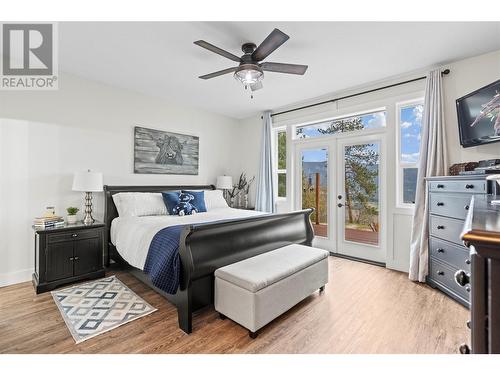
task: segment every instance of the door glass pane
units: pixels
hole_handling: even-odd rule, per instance
[[[414,204],[415,202],[416,188],[417,180],[418,168],[403,168],[403,203],[408,204]]]
[[[303,150],[301,155],[302,165],[302,208],[312,208],[316,209],[311,218],[316,236],[328,237],[328,188],[327,183],[328,179],[328,153],[327,149],[312,149],[310,150]]]
[[[278,197],[285,197],[286,199],[286,173],[278,173]]]
[[[347,146],[344,147],[345,175],[345,240],[348,241],[366,244],[375,245],[379,245],[379,158],[379,143],[367,143]]]

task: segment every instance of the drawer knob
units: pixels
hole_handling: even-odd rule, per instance
[[[458,270],[454,275],[456,283],[461,286],[463,287],[469,284],[470,284],[470,274],[468,274],[463,270]]]
[[[443,276],[445,274],[444,271],[437,271],[437,273],[439,276]]]
[[[459,348],[459,349],[460,354],[470,354],[471,351],[470,350],[469,346],[466,344],[462,344]]]
[[[465,289],[469,294],[471,290],[471,287],[470,286],[466,286]]]
[[[469,210],[469,205],[467,205],[465,206],[464,207],[465,210]]]
[[[437,228],[439,230],[445,229],[446,228],[442,225],[438,225]]]
[[[438,248],[437,251],[439,253],[444,253],[444,249],[442,248]]]
[[[465,264],[470,265],[471,264],[471,260],[470,259],[466,259],[465,262]]]
[[[444,185],[442,184],[437,184],[437,188],[442,189],[440,188],[444,188]]]
[[[444,206],[444,202],[437,202],[437,206]]]
[[[472,184],[466,184],[465,187],[466,189],[470,189],[474,188],[474,185]]]
[[[74,259],[75,258],[71,257],[70,256],[69,261],[73,261]]]
[[[471,329],[471,322],[469,319],[466,323],[467,328]]]
[[[79,257],[74,257],[75,262],[77,260],[79,260]]]
[[[74,239],[75,238],[79,235],[76,233],[75,233],[71,235]]]

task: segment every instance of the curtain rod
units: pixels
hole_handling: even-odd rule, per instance
[[[427,76],[422,76],[424,77],[420,77],[405,81],[388,85],[381,87],[372,89],[357,93],[348,95],[341,97],[328,100],[308,105],[280,112],[272,113],[271,116],[272,117],[279,115],[313,107],[334,102],[370,93],[410,83],[422,80],[427,78]],[[446,69],[441,72],[442,76],[450,73],[450,69]],[[261,119],[263,118],[261,115]]]

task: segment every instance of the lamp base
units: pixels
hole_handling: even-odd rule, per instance
[[[85,195],[85,215],[83,220],[83,224],[88,225],[92,225],[95,221],[95,220],[92,216],[92,192],[86,192]]]

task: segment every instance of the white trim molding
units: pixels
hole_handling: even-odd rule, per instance
[[[21,270],[13,272],[0,274],[0,287],[3,287],[20,283],[29,281],[32,279],[32,275],[34,271],[33,269],[23,269],[25,270]]]

